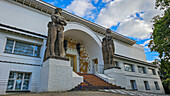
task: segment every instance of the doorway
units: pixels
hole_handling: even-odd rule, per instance
[[[76,55],[68,54],[66,54],[66,57],[69,58],[70,64],[72,68],[73,66],[73,71],[76,72],[77,72],[77,68],[76,64],[77,66],[76,61]]]
[[[93,73],[97,73],[98,71],[98,59],[96,58],[94,59],[92,59],[93,67]]]

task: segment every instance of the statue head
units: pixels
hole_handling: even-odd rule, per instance
[[[111,32],[112,31],[108,28],[106,31],[107,34],[110,34]]]
[[[60,8],[56,8],[55,10],[55,14],[57,14],[61,15],[62,9]]]

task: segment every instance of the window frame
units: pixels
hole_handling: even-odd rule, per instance
[[[124,63],[124,70],[128,72],[135,72],[134,67],[134,65],[132,64]],[[131,67],[131,71],[127,70],[126,69],[126,65],[130,65]]]
[[[150,90],[149,82],[148,81],[144,81],[145,90]]]
[[[137,66],[138,68],[138,73],[145,74],[147,74],[146,69],[146,67],[141,66]],[[142,69],[143,72],[141,72],[140,73],[139,68],[143,68]]]
[[[42,45],[33,43],[32,42],[28,42],[14,39],[8,38],[6,40],[6,44],[4,49],[4,53],[7,53],[12,54],[25,56],[34,57],[41,58],[41,49]],[[34,47],[32,52],[33,56],[24,54],[18,54],[14,52],[16,44],[16,42],[27,44],[35,46]],[[7,41],[9,41],[7,40],[13,41],[12,50],[12,52],[6,52]],[[35,56],[35,48],[36,46],[39,47],[39,56]]]
[[[155,69],[152,68],[148,68],[148,73],[151,75],[156,75],[156,73]],[[149,70],[152,70],[152,74],[151,74]]]
[[[130,82],[132,90],[138,90],[136,82],[136,80],[130,80]]]
[[[32,74],[31,72],[22,72],[10,71],[9,74],[7,86],[6,91],[30,91],[31,80]],[[21,80],[21,86],[20,90],[16,90],[16,84],[17,80]],[[13,86],[13,88],[12,89],[8,89],[9,84],[8,86],[9,82],[9,80],[13,80],[14,81]],[[23,89],[24,87],[23,88],[24,84],[24,81],[28,81],[29,82],[28,87],[28,89]],[[11,78],[10,79],[11,74],[10,76],[11,72],[17,74],[15,76],[17,77]],[[22,79],[18,79],[18,74],[19,74],[22,73]],[[29,79],[25,79],[25,74],[29,74]]]
[[[114,61],[115,67],[120,67],[119,64],[119,62],[118,61]]]
[[[154,81],[155,86],[156,90],[160,90],[160,87],[157,81]]]

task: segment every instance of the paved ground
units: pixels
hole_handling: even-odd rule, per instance
[[[170,95],[160,94],[147,93],[145,92],[134,91],[119,89],[100,89],[97,91],[74,91],[62,92],[58,92],[42,93],[24,93],[16,94],[0,95],[1,96],[170,96]]]
[[[170,95],[160,94],[149,93],[136,91],[125,90],[121,89],[100,89],[98,90],[102,92],[115,93],[122,94],[130,96],[170,96]]]
[[[57,92],[43,93],[27,93],[17,94],[11,95],[13,94],[7,95],[3,95],[6,96],[126,96],[128,95],[124,95],[115,93],[111,93],[96,91],[71,91],[67,92]]]

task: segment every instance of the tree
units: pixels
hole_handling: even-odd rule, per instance
[[[169,0],[156,0],[156,8],[161,8],[159,9],[164,11],[164,13],[162,17],[160,16],[159,15],[154,17],[153,20],[154,24],[153,25],[153,32],[151,36],[151,40],[148,46],[150,47],[151,51],[154,51],[159,53],[159,56],[161,60],[161,73],[163,73],[165,77],[163,77],[163,79],[170,78],[169,76],[170,72],[170,43],[170,13],[169,2],[170,4]]]
[[[156,5],[155,3],[156,9],[159,8],[159,9],[164,11],[164,13],[162,17],[160,16],[159,15],[154,17],[153,20],[154,24],[153,25],[153,32],[151,36],[151,40],[148,46],[150,47],[151,51],[154,51],[159,53],[160,61],[161,65],[160,63],[160,76],[163,81],[163,85],[166,90],[164,90],[168,92],[166,92],[167,94],[170,90],[170,88],[166,87],[167,81],[169,85],[170,81],[170,10],[169,3],[170,5],[170,0],[156,0]]]

